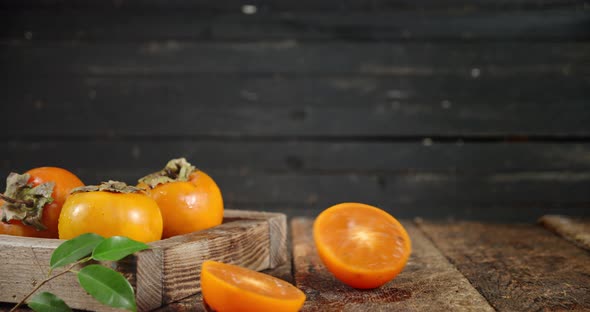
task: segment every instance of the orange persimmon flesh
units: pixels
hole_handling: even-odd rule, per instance
[[[379,287],[396,277],[405,267],[411,252],[411,244],[409,236],[404,228],[395,218],[385,211],[375,207],[359,203],[343,203],[331,207],[325,210],[316,218],[313,228],[314,241],[320,258],[329,271],[339,280],[352,287],[362,289],[369,289]]]
[[[267,311],[271,312],[280,311],[299,311],[305,300],[305,294],[299,289],[287,282],[269,275],[234,265],[208,260],[203,263],[201,274],[201,288],[204,301],[215,311],[221,312],[230,311]]]

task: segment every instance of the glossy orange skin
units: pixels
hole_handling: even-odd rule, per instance
[[[379,287],[393,279],[403,270],[411,253],[411,242],[409,236],[401,223],[387,212],[369,205],[358,203],[342,203],[324,210],[315,220],[313,230],[314,241],[320,258],[328,270],[338,279],[349,286],[360,289],[370,289]]]
[[[298,311],[302,306],[306,298],[304,293],[289,283],[269,275],[237,266],[209,260],[203,263],[201,274],[201,288],[204,301],[215,311],[222,312],[227,311],[278,312],[291,312]]]
[[[155,201],[145,194],[139,193],[118,193],[103,191],[73,193],[69,196],[63,206],[59,220],[59,239],[70,239],[85,233],[95,233],[104,237],[125,236],[135,240],[147,243],[161,239],[163,223],[160,211]]]
[[[0,222],[0,234],[5,234],[9,235],[33,237],[48,238],[58,238],[58,220],[64,202],[73,188],[79,187],[84,185],[82,181],[75,175],[69,171],[61,168],[53,167],[38,167],[26,172],[31,175],[28,183],[34,186],[53,181],[55,184],[52,194],[54,201],[44,206],[43,211],[42,222],[47,228],[46,230],[38,231],[34,227],[25,225],[17,220],[12,220],[8,223]],[[0,199],[0,206],[4,204]]]
[[[156,201],[161,211],[164,225],[162,238],[166,238],[206,229],[222,224],[223,218],[223,213],[224,209],[222,196],[219,188],[212,178],[202,171],[198,170],[192,173],[188,182],[171,182],[158,185],[149,192],[151,197]]]

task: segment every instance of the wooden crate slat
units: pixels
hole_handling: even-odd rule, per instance
[[[284,265],[284,263],[289,262],[288,240],[287,217],[284,213],[275,213],[262,211],[242,210],[226,210],[224,214],[224,218],[237,218],[244,219],[265,220],[269,225],[269,237],[270,241],[269,248],[269,269],[273,269]]]
[[[137,306],[143,309],[162,306],[163,302],[163,288],[161,284],[164,279],[164,270],[163,253],[162,249],[156,248],[152,248],[142,252],[137,255],[137,262],[141,264],[137,268],[137,275],[136,296]]]
[[[261,270],[269,267],[269,237],[268,224],[263,221],[235,221],[227,224],[233,226],[226,228],[219,227],[200,235],[196,233],[194,238],[189,242],[170,247],[164,249],[164,278],[162,282],[163,290],[163,303],[173,302],[189,296],[200,291],[200,270],[203,260],[214,260],[236,264],[240,264],[252,269]]]
[[[46,239],[19,237],[4,235],[0,235],[0,264],[0,298],[0,302],[18,302],[34,288],[36,284],[40,282],[47,276],[51,254],[63,241],[55,239]],[[42,287],[39,291],[49,291],[61,298],[71,307],[91,310],[118,311],[113,309],[103,306],[88,295],[78,283],[76,275],[68,273],[51,281]],[[59,272],[61,268],[54,271]]]

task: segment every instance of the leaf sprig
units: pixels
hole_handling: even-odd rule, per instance
[[[126,237],[118,236],[107,238],[91,233],[87,233],[62,243],[52,254],[50,261],[50,270],[46,279],[42,281],[10,311],[14,311],[46,283],[60,276],[70,272],[76,274],[79,283],[83,289],[98,301],[111,307],[121,308],[131,311],[136,311],[137,307],[133,288],[128,281],[122,274],[107,267],[97,264],[92,264],[85,266],[77,272],[73,269],[81,264],[92,260],[99,261],[117,261],[136,252],[150,248],[147,244],[136,241]],[[41,292],[34,296],[27,303],[30,308],[38,312],[63,311],[71,311],[68,305],[60,298],[48,292]],[[67,265],[67,269],[51,276],[53,270]]]

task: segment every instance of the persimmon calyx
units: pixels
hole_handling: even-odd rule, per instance
[[[127,185],[126,183],[119,181],[110,180],[97,185],[91,185],[78,187],[71,190],[70,194],[85,192],[104,191],[108,192],[121,193],[134,193],[143,192],[145,191],[135,186]]]
[[[190,175],[197,170],[195,166],[192,165],[184,158],[171,159],[162,170],[148,175],[138,180],[139,183],[147,184],[151,188],[155,188],[157,185],[172,182],[184,182],[189,181]]]
[[[47,182],[34,186],[28,183],[30,176],[28,173],[22,174],[11,172],[7,178],[6,190],[3,195],[4,203],[1,208],[2,210],[1,221],[6,223],[12,220],[19,220],[25,225],[34,227],[37,230],[46,230],[47,228],[42,222],[43,210],[46,205],[52,203],[54,199],[51,195],[55,186],[55,182]]]

